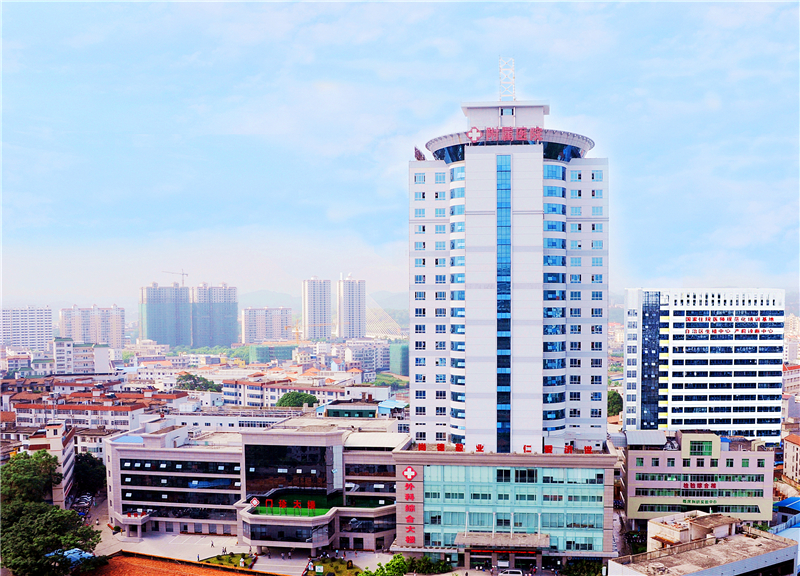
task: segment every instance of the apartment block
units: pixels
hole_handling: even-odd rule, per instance
[[[210,286],[204,282],[200,286],[191,288],[191,304],[192,348],[223,346],[228,347],[239,341],[238,314],[238,303],[237,288],[231,287],[224,283],[219,286]]]
[[[303,317],[302,321],[303,337],[307,340],[330,340],[332,332],[331,313],[331,289],[330,280],[321,280],[315,276],[302,282],[302,307]]]
[[[244,344],[256,344],[269,341],[286,340],[292,338],[292,309],[287,307],[271,307],[257,308],[249,307],[241,310],[242,337],[240,341]]]
[[[105,344],[115,349],[122,349],[125,344],[125,310],[115,305],[109,308],[101,308],[95,305],[90,308],[80,308],[76,305],[71,308],[61,309],[59,313],[59,337],[71,338],[75,343],[100,344]]]
[[[169,286],[160,286],[154,281],[151,285],[140,289],[139,320],[140,340],[151,340],[163,345],[176,346],[192,346],[192,320],[191,291],[189,287],[182,287],[176,282]]]
[[[363,338],[366,334],[366,294],[365,281],[352,279],[349,274],[346,279],[340,279],[337,283],[337,311],[336,332],[338,338]]]
[[[48,307],[30,307],[2,308],[2,326],[0,333],[3,345],[18,349],[24,349],[42,351],[47,350],[48,344],[53,338],[53,331],[52,310]]]

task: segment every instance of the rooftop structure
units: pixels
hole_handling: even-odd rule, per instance
[[[648,525],[648,553],[611,559],[608,565],[608,576],[637,576],[641,574],[672,576],[719,576],[753,574],[795,574],[797,570],[798,543],[793,540],[741,525],[739,519],[719,514],[705,515],[695,511],[651,520]]]

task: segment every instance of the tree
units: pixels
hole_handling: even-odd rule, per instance
[[[81,517],[74,511],[61,509],[43,502],[34,502],[18,500],[4,505],[2,509],[2,540],[0,540],[0,552],[3,566],[10,569],[15,576],[65,576],[73,570],[70,562],[60,553],[76,547],[88,552],[92,552],[101,539],[100,532],[95,530],[90,526],[84,526]]]
[[[28,501],[35,502],[44,500],[54,486],[62,481],[62,474],[57,472],[58,462],[57,458],[44,450],[38,450],[32,456],[26,452],[15,455],[2,467],[0,474],[0,496],[3,503],[15,501]]]
[[[607,405],[607,412],[609,416],[616,416],[622,411],[623,407],[623,401],[621,395],[617,391],[613,390],[609,390],[608,394]]]
[[[284,394],[278,401],[276,406],[281,407],[301,407],[305,404],[313,405],[318,402],[317,398],[311,394],[294,391]]]
[[[87,493],[96,494],[104,490],[106,483],[106,468],[101,460],[88,453],[81,453],[76,458],[74,474],[76,489],[79,493]]]
[[[176,388],[188,390],[196,390],[216,392],[222,392],[222,385],[214,383],[214,382],[203,377],[191,374],[183,374],[176,379]]]

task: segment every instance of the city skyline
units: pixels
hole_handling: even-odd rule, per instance
[[[467,129],[457,107],[461,102],[497,99],[497,53],[516,58],[516,98],[552,102],[548,125],[584,134],[598,143],[593,156],[611,158],[615,181],[610,213],[616,223],[609,238],[611,295],[639,286],[786,288],[788,304],[797,292],[798,20],[795,4],[716,4],[412,5],[168,4],[61,5],[13,4],[4,6],[4,252],[3,300],[5,306],[117,304],[132,311],[137,288],[154,280],[165,286],[177,278],[161,271],[187,269],[189,284],[229,282],[244,294],[265,289],[297,295],[304,277],[337,278],[342,271],[366,280],[372,290],[396,292],[407,286],[407,161],[433,137]],[[43,264],[56,282],[29,282]]]

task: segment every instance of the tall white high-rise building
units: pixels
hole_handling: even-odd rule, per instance
[[[409,171],[410,207],[410,360],[412,433],[418,441],[464,443],[468,449],[498,452],[545,452],[566,447],[599,449],[606,438],[606,401],[608,278],[608,211],[609,177],[607,160],[585,157],[594,144],[589,138],[564,131],[544,129],[544,117],[550,113],[548,103],[513,101],[463,104],[467,131],[437,137],[426,144],[435,159],[411,161]]]
[[[2,344],[19,349],[24,348],[41,351],[47,350],[49,342],[53,340],[53,333],[52,310],[48,307],[30,307],[2,308]]]
[[[287,307],[266,308],[255,308],[249,307],[242,310],[241,314],[242,328],[242,343],[247,344],[259,343],[267,341],[284,340],[291,338],[292,326],[292,309]]]
[[[728,436],[762,437],[769,441],[777,441],[780,436],[785,293],[782,289],[749,289],[710,288],[706,289],[630,289],[626,291],[624,424],[626,429],[704,429]]]
[[[332,332],[331,313],[331,285],[330,280],[322,280],[314,276],[310,279],[304,280],[302,286],[302,308],[303,314],[302,325],[304,338],[311,340],[329,340]]]
[[[110,308],[101,308],[95,305],[90,308],[80,308],[76,305],[71,308],[61,309],[59,313],[60,337],[65,338],[70,338],[77,343],[108,344],[111,348],[118,349],[124,348],[125,340],[125,310],[114,305]]]
[[[366,292],[364,280],[353,280],[349,274],[346,279],[340,279],[337,283],[337,318],[336,325],[338,338],[363,338],[366,334]]]

